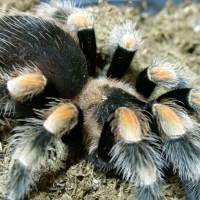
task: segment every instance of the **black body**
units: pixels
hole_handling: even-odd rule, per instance
[[[48,96],[52,97],[69,98],[75,97],[81,90],[88,77],[86,60],[82,51],[69,34],[68,34],[53,24],[43,20],[28,16],[10,16],[1,18],[0,23],[0,33],[1,37],[0,42],[0,60],[1,68],[7,70],[12,71],[12,66],[17,64],[22,68],[28,64],[26,63],[32,63],[36,64],[48,81]]]

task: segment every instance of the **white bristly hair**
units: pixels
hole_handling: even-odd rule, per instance
[[[24,120],[27,122],[23,126],[19,126],[14,129],[15,134],[11,137],[10,142],[12,149],[13,153],[12,160],[10,164],[11,174],[8,186],[8,190],[9,194],[8,195],[9,199],[16,200],[23,199],[24,195],[28,194],[32,185],[34,185],[33,178],[33,174],[39,170],[43,166],[47,164],[48,159],[56,153],[64,145],[59,137],[52,135],[46,131],[43,125],[43,120],[39,119],[32,118]]]
[[[172,62],[168,61],[168,59],[156,58],[154,58],[151,64],[148,69],[148,76],[150,80],[159,85],[169,88],[183,88],[190,87],[192,81],[195,77],[194,73],[190,72],[189,69],[180,63],[176,62],[178,61]],[[163,78],[162,73],[164,76],[164,73],[169,76],[164,77]],[[159,68],[162,68],[162,70],[159,70]],[[160,79],[159,77],[160,75]]]
[[[42,3],[37,6],[36,5],[35,11],[35,15],[44,19],[51,20],[49,21],[54,21],[63,23],[67,23],[67,19],[70,14],[73,13],[76,8],[76,1],[64,0],[51,0],[47,3]]]
[[[120,25],[115,25],[112,29],[111,33],[110,34],[109,40],[109,44],[111,52],[114,52],[118,45],[125,48],[129,50],[137,50],[141,41],[142,36],[141,35],[140,31],[138,31],[135,29],[137,22],[134,22],[130,20],[127,20],[124,24]],[[123,41],[124,36],[131,37],[133,37],[133,42],[134,44],[130,49],[126,47]]]
[[[175,101],[171,100],[165,100],[164,102],[158,103],[153,104],[152,108],[153,114],[157,122],[161,137],[166,138],[172,138],[170,139],[182,137],[184,135],[189,131],[196,127],[196,124],[187,113],[185,109],[182,107],[176,104]]]
[[[158,143],[158,139],[157,136],[150,135],[141,141],[136,143],[128,144],[123,141],[117,142],[112,148],[110,153],[111,157],[111,162],[113,162],[116,169],[118,173],[122,174],[124,180],[129,182],[135,187],[145,187],[161,181],[162,179],[162,175],[161,168],[163,167],[164,163],[163,159],[159,151],[160,147]]]
[[[188,115],[185,109],[178,105],[173,101],[165,100],[164,102],[153,104],[153,113],[158,125],[161,138],[162,138],[163,154],[165,155],[166,159],[168,165],[172,164],[174,172],[177,173],[182,181],[196,181],[200,179],[200,126],[192,117]],[[162,105],[162,109],[158,107]]]
[[[67,21],[67,26],[69,31],[72,32],[77,32],[81,30],[88,29],[92,29],[94,26],[94,20],[93,16],[86,11],[87,10],[81,9],[76,9],[72,14],[71,12],[71,16],[70,14]]]
[[[46,79],[42,74],[42,73],[39,69],[35,63],[31,62],[27,62],[23,67],[18,65],[13,66],[12,72],[11,70],[0,69],[0,85],[2,88],[9,89],[6,87],[8,87],[7,83],[13,79],[19,76],[23,75],[32,74],[36,74],[40,75],[44,82],[44,86],[46,85]],[[14,101],[9,93],[10,92],[4,92],[4,96],[1,96],[0,98],[0,102],[1,102],[3,106],[1,106],[0,111],[2,114],[6,114],[10,115],[14,113],[15,113],[15,105]],[[43,91],[44,87],[40,87],[38,88],[32,88],[32,90],[28,92],[28,93],[21,96],[20,101],[21,101],[32,98],[35,95]]]
[[[172,162],[174,172],[177,173],[182,181],[196,181],[200,180],[200,127],[198,123],[193,120],[193,128],[189,130],[187,130],[187,133],[181,137],[180,137],[176,139],[169,139],[163,140],[163,152],[166,156],[166,161],[169,166]]]

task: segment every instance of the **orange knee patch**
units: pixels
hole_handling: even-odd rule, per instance
[[[138,118],[136,114],[133,110],[130,109],[125,107],[120,107],[122,108],[117,109],[114,114],[114,118],[112,123],[112,127],[117,140],[123,139],[124,140],[128,143],[137,142],[141,140],[142,140],[142,133],[140,123]]]
[[[60,105],[55,107],[52,112],[47,118],[44,122],[44,127],[51,133],[55,135],[60,137],[66,132],[70,131],[78,122],[78,110],[75,105],[74,105],[70,103],[64,103]]]
[[[159,66],[157,67],[158,66],[150,68],[150,71],[151,79],[159,80],[163,80],[170,79],[175,77],[175,74],[173,70],[165,67],[163,66]]]
[[[32,74],[27,74],[21,75],[8,81],[7,84],[7,88],[11,95],[13,97],[18,100],[22,100],[30,95],[31,96],[41,93],[44,89],[46,85],[47,81],[45,77],[41,74],[34,73]]]
[[[133,49],[137,46],[136,41],[136,40],[133,35],[129,34],[127,34],[123,36],[122,39],[122,45],[128,49]]]
[[[190,117],[182,110],[177,106],[177,108],[173,107],[168,106],[170,105],[159,104],[159,103],[153,105],[153,113],[157,120],[158,125],[160,128],[161,134],[164,134],[164,136],[173,137],[179,137],[185,134],[186,134],[187,130],[192,124]]]
[[[74,26],[78,28],[79,30],[82,29],[88,28],[92,27],[92,19],[91,21],[90,17],[83,13],[74,13],[76,14],[71,14],[68,18],[68,25]]]

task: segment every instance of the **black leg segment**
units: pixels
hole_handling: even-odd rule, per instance
[[[84,54],[85,54],[87,62],[89,75],[91,76],[95,76],[96,57],[96,43],[95,32],[93,28],[89,29],[85,29],[78,31],[78,36],[80,44],[81,49],[82,49]]]
[[[118,46],[112,58],[112,60],[109,68],[107,74],[108,77],[116,78],[120,79],[124,76],[130,65],[134,56],[136,51],[126,49],[118,45]]]
[[[151,95],[154,90],[156,86],[156,83],[153,82],[149,79],[148,74],[148,68],[147,68],[141,72],[138,77],[136,81],[136,87],[135,85],[137,92],[138,92],[143,95],[147,98]]]

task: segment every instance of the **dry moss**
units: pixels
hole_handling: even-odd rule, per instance
[[[18,9],[22,11],[26,11],[31,9],[32,8],[37,4],[39,3],[39,0],[0,0],[0,5],[3,9],[12,8],[13,8],[13,7]]]

